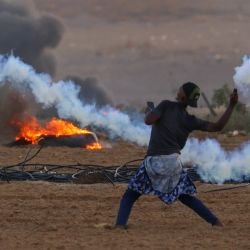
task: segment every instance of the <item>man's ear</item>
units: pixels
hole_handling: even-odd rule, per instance
[[[181,97],[181,101],[184,103],[188,102],[187,101],[187,99],[186,95],[182,95]]]

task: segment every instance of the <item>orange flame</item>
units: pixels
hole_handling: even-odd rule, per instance
[[[17,135],[15,139],[18,140],[23,139],[33,144],[36,144],[42,136],[53,136],[57,137],[64,136],[77,135],[90,134],[94,134],[94,133],[86,129],[79,128],[77,127],[72,123],[68,121],[62,120],[57,118],[53,118],[42,127],[38,122],[36,118],[32,116],[22,121],[12,121],[11,123],[15,125],[20,128],[19,134]],[[86,148],[89,149],[101,149],[102,147],[100,143],[97,142],[89,144]]]
[[[100,143],[96,142],[92,143],[86,146],[86,149],[91,150],[95,150],[103,148],[102,147]]]

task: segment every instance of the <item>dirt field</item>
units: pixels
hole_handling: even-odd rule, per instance
[[[140,109],[149,99],[158,103],[163,99],[174,98],[178,87],[184,82],[191,81],[197,82],[210,98],[214,89],[227,83],[233,88],[234,67],[241,63],[241,57],[250,51],[249,35],[250,5],[249,0],[215,0],[205,1],[187,0],[138,0],[134,1],[122,0],[23,0],[23,2],[33,2],[37,12],[48,12],[60,18],[65,30],[63,38],[59,46],[53,49],[57,62],[56,80],[63,79],[69,75],[83,78],[94,77],[113,100],[114,104],[127,104]],[[0,250],[64,250],[100,250],[107,249],[118,250],[129,249],[138,250],[142,249],[163,250],[188,249],[243,250],[250,249],[250,186],[237,189],[211,193],[203,193],[206,191],[231,185],[220,186],[196,183],[200,198],[217,214],[224,224],[224,228],[215,228],[206,223],[190,210],[178,202],[170,206],[164,204],[154,197],[142,197],[134,206],[127,230],[112,229],[121,197],[127,185],[95,184],[91,185],[75,184],[63,184],[44,182],[11,182],[0,182]],[[53,164],[98,164],[106,166],[123,164],[127,161],[144,157],[146,149],[128,143],[107,141],[104,149],[97,151],[89,151],[78,148],[56,147],[46,147],[31,162]],[[24,160],[30,147],[37,146],[15,147],[0,146],[0,166],[14,164]],[[232,149],[249,140],[250,136],[229,137],[221,134],[216,136],[225,149]],[[194,136],[201,138],[210,134],[198,133]]]
[[[222,228],[214,228],[202,220],[190,210],[178,202],[170,206],[165,205],[156,198],[146,196],[142,197],[134,207],[130,221],[128,230],[112,230],[108,226],[113,224],[115,220],[120,198],[127,185],[119,184],[114,187],[110,184],[81,185],[77,184],[60,184],[44,182],[0,182],[0,204],[1,218],[0,225],[1,229],[0,240],[1,249],[5,250],[16,249],[52,249],[160,249],[238,249],[250,249],[249,237],[250,229],[249,221],[250,217],[250,187],[213,193],[203,193],[203,191],[210,190],[219,186],[197,183],[199,196],[221,219],[226,226]],[[65,164],[70,163],[93,163],[107,165],[121,164],[129,160],[144,157],[145,149],[129,144],[117,142],[99,151],[89,151],[64,147],[52,148],[44,148],[32,162]],[[30,147],[10,148],[2,146],[0,150],[0,165],[6,165],[16,163],[24,159]],[[239,137],[234,139],[234,145],[228,145],[231,149],[248,138]],[[226,146],[226,139],[222,144]]]

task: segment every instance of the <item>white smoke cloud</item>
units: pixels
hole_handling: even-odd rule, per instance
[[[246,55],[242,57],[242,65],[236,67],[235,70],[235,74],[233,77],[235,84],[236,87],[242,98],[241,102],[242,101],[248,106],[250,106],[250,64],[250,57]]]
[[[98,109],[93,105],[82,103],[78,97],[80,88],[71,81],[61,81],[54,83],[49,75],[36,73],[32,67],[24,63],[18,58],[11,55],[8,57],[0,55],[0,86],[4,84],[8,81],[20,91],[31,90],[37,101],[42,104],[45,108],[52,107],[56,107],[59,117],[65,119],[71,119],[77,121],[83,127],[93,124],[97,126],[108,130],[110,137],[119,136],[126,140],[142,145],[147,145],[149,140],[150,128],[141,121],[136,122],[132,121],[128,115],[108,106]],[[217,141],[209,139],[202,141],[195,139],[189,139],[181,155],[183,162],[192,162],[198,165],[198,172],[201,176],[203,180],[215,183],[222,183],[227,180],[241,181],[244,176],[250,176],[250,141],[242,146],[241,149],[230,152],[224,151]],[[243,94],[250,93],[250,63],[249,58],[244,58],[242,66],[236,68],[236,73],[234,77],[236,86]]]
[[[250,142],[247,142],[240,147],[242,148],[231,151],[225,151],[216,140],[212,139],[207,139],[203,141],[200,141],[196,139],[189,139],[185,147],[182,152],[181,157],[183,162],[189,162],[197,164],[198,172],[202,179],[207,182],[218,183],[222,183],[226,181],[232,180],[237,181],[243,181],[244,178],[250,178]]]
[[[11,55],[7,57],[0,55],[0,86],[4,84],[8,81],[14,86],[21,91],[25,91],[25,89],[31,90],[37,102],[42,104],[46,108],[54,106],[57,110],[59,117],[65,119],[71,119],[79,122],[82,127],[85,127],[92,124],[98,127],[108,130],[110,136],[113,137],[119,136],[126,140],[142,145],[147,145],[149,140],[150,127],[146,126],[142,121],[138,122],[132,121],[128,115],[115,109],[110,106],[106,106],[97,110],[95,105],[83,104],[79,98],[79,94],[80,88],[71,81],[61,81],[54,83],[48,74],[40,73],[36,73],[32,66],[25,64],[18,58]]]
[[[244,144],[238,149],[229,152],[224,150],[216,140],[207,139],[203,141],[200,141],[196,139],[189,139],[181,155],[183,162],[189,162],[197,164],[197,168],[198,172],[204,181],[207,181],[215,183],[222,183],[228,180],[241,181],[245,178],[250,179],[250,140]],[[235,68],[235,74],[233,77],[235,85],[241,97],[241,101],[245,103],[248,107],[250,104],[250,57],[245,55],[242,59],[242,65]]]

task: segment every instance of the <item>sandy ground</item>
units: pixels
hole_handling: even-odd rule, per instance
[[[113,187],[111,184],[96,184],[92,185],[74,184],[63,184],[43,182],[0,182],[0,207],[1,215],[0,226],[1,230],[0,237],[0,244],[2,250],[17,249],[99,249],[222,249],[250,249],[249,237],[250,229],[249,223],[250,217],[250,187],[212,193],[202,193],[205,191],[220,187],[213,185],[197,183],[200,198],[219,216],[225,225],[225,228],[214,228],[205,222],[190,210],[178,202],[169,207],[154,197],[143,196],[134,207],[129,223],[129,230],[113,230],[106,226],[112,226],[115,220],[120,198],[126,188],[125,184],[118,184]],[[127,161],[143,157],[146,150],[128,143],[117,142],[106,148],[99,151],[90,151],[63,147],[51,148],[44,148],[32,162],[64,164],[77,162],[102,164],[106,166],[111,165],[121,164]],[[30,147],[9,147],[0,146],[0,164],[4,166],[19,162],[24,159]],[[248,138],[238,137],[229,145],[229,149],[235,147]],[[228,141],[224,138],[222,143],[225,147]]]

